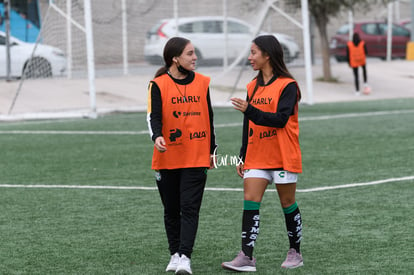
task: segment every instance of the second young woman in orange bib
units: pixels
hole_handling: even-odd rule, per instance
[[[371,90],[367,83],[367,74],[366,63],[367,49],[366,45],[364,41],[360,39],[359,33],[354,33],[352,41],[348,41],[347,46],[347,58],[349,66],[352,68],[354,76],[355,88],[355,94],[360,96],[359,75],[358,68],[361,67],[362,69],[364,85],[363,92],[365,94],[369,94]]]
[[[238,271],[256,271],[256,260],[253,256],[253,250],[259,233],[260,217],[259,211],[263,196],[268,184],[275,183],[281,205],[283,209],[289,242],[289,247],[286,259],[282,264],[281,268],[295,268],[304,265],[300,249],[300,245],[302,237],[302,218],[295,197],[297,177],[302,171],[301,152],[299,142],[298,105],[301,95],[298,85],[284,65],[282,48],[277,39],[271,35],[262,35],[253,40],[250,54],[248,59],[254,71],[259,71],[256,77],[247,86],[247,100],[232,98],[232,103],[235,109],[241,111],[244,115],[242,146],[240,156],[245,163],[237,166],[237,172],[244,180],[244,208],[242,218],[242,239],[241,250],[234,260],[222,263],[222,268]]]

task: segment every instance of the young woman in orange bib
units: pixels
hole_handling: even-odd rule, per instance
[[[158,70],[148,87],[149,97],[147,118],[151,137],[154,143],[152,166],[156,173],[156,181],[164,209],[164,223],[171,257],[165,271],[172,271],[178,274],[192,274],[191,265],[191,257],[197,231],[201,204],[207,176],[207,169],[214,167],[213,156],[216,147],[213,120],[213,113],[210,100],[209,89],[210,78],[198,73],[194,72],[197,58],[194,47],[189,40],[179,37],[173,37],[166,43],[164,50],[164,57],[165,65]]]
[[[302,219],[295,196],[298,174],[302,172],[301,150],[299,144],[298,103],[300,101],[301,95],[298,85],[287,69],[283,59],[283,53],[281,45],[273,35],[262,35],[254,39],[248,59],[253,69],[259,73],[247,86],[247,99],[231,98],[234,108],[244,114],[242,146],[240,156],[244,163],[237,166],[237,174],[244,179],[244,208],[242,218],[242,235],[241,250],[234,260],[222,263],[222,268],[238,271],[256,271],[256,260],[253,256],[253,251],[259,234],[260,218],[259,210],[265,190],[269,184],[275,184],[285,219],[289,244],[287,256],[281,265],[282,268],[296,268],[303,265],[303,260],[300,248],[302,237]]]
[[[367,74],[366,63],[367,49],[366,45],[364,41],[360,39],[359,33],[354,33],[352,41],[348,41],[347,46],[347,58],[349,66],[352,68],[354,77],[355,87],[355,95],[360,95],[359,76],[358,68],[361,67],[362,69],[364,85],[363,88],[363,93],[367,95],[371,93],[371,90],[367,82]]]

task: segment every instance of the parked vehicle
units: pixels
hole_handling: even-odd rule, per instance
[[[38,44],[34,55],[33,52],[35,45],[34,43],[26,43],[12,36],[10,38],[10,45],[11,77],[21,77],[24,73],[25,77],[32,78],[58,76],[63,74],[66,69],[66,59],[64,53],[59,49],[48,45]],[[5,33],[0,31],[0,77],[5,77],[7,74],[6,37]]]
[[[404,19],[403,21],[402,19],[399,23],[399,24],[409,30],[411,30],[411,20],[409,19]]]
[[[361,39],[365,41],[369,57],[378,57],[384,59],[386,58],[387,46],[387,30],[388,26],[387,22],[381,21],[366,21],[362,22],[354,23],[354,32],[359,33]],[[347,24],[340,27],[336,33],[331,39],[330,44],[330,53],[335,57],[337,61],[346,61],[346,51],[347,43],[349,40],[349,35],[350,25]],[[410,39],[410,31],[396,24],[393,24],[392,31],[392,58],[405,58],[406,52],[406,47],[407,43]]]
[[[222,60],[226,53],[230,60],[238,57],[250,44],[254,37],[254,27],[243,21],[235,18],[226,18],[227,22],[227,36],[224,32],[224,17],[216,16],[207,16],[203,17],[194,17],[178,18],[178,29],[176,26],[176,19],[163,19],[156,24],[148,31],[144,48],[144,56],[147,61],[152,64],[163,64],[163,48],[168,39],[174,36],[180,36],[188,38],[194,44],[199,62],[204,61],[218,61]],[[282,45],[284,52],[285,61],[289,62],[298,57],[299,53],[299,47],[292,37],[281,33],[273,33]],[[226,41],[225,37],[227,37],[227,53],[226,50]]]

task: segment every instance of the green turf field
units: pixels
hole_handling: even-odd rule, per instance
[[[147,132],[146,113],[107,115],[94,120],[84,119],[0,123],[0,274],[163,274],[169,258],[163,224],[161,203],[150,166],[153,146]],[[284,219],[274,187],[270,186],[262,202],[260,235],[255,250],[258,274],[409,274],[414,272],[413,222],[414,172],[414,99],[305,105],[300,106],[301,141],[304,170],[298,181],[297,200],[302,213],[304,228],[302,247],[305,266],[296,270],[284,271],[280,267],[288,248]],[[192,259],[193,274],[231,274],[220,267],[221,262],[231,260],[240,250],[241,213],[243,203],[242,182],[235,173],[234,165],[221,166],[209,172],[207,186],[200,215],[200,225]],[[242,115],[230,108],[216,108],[215,113],[216,134],[221,158],[236,156],[240,148]]]

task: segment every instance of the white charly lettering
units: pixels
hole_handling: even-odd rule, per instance
[[[258,235],[259,234],[251,234],[250,237],[251,240],[256,240]]]

